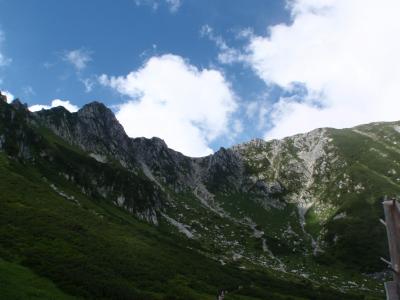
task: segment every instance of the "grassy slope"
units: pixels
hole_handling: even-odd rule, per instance
[[[106,299],[213,299],[216,289],[223,287],[235,292],[231,293],[228,299],[287,299],[309,299],[313,296],[317,299],[346,299],[328,290],[312,288],[307,282],[294,281],[290,283],[276,279],[266,273],[240,271],[229,266],[222,267],[217,263],[187,248],[197,246],[181,240],[178,246],[176,238],[153,227],[135,220],[132,216],[100,199],[90,199],[83,195],[73,186],[59,178],[57,187],[69,196],[74,196],[80,205],[61,196],[51,189],[49,183],[30,165],[23,165],[0,154],[0,161],[0,256],[7,260],[31,269],[38,275],[51,279],[59,288],[68,294],[87,298]],[[240,290],[236,290],[240,286],[244,287]],[[14,281],[13,285],[20,285]],[[47,293],[44,287],[42,292]]]
[[[27,268],[14,263],[8,262],[0,258],[0,297],[3,299],[13,300],[36,299],[50,300],[54,299],[65,300],[72,300],[77,298],[69,296],[61,291],[50,281],[37,275]]]
[[[335,204],[338,211],[334,214],[344,213],[347,217],[338,219],[330,218],[324,227],[328,230],[327,240],[330,246],[324,260],[338,263],[339,261],[348,266],[358,268],[365,272],[372,272],[383,267],[378,258],[387,255],[387,245],[385,229],[379,222],[379,218],[383,218],[382,200],[384,195],[400,195],[400,184],[396,174],[400,172],[399,160],[400,162],[400,154],[385,140],[384,136],[392,134],[394,130],[383,124],[379,126],[360,126],[358,130],[368,131],[368,129],[373,131],[385,129],[384,132],[380,132],[377,140],[349,129],[341,130],[332,130],[332,136],[342,158],[346,161],[347,165],[338,178],[325,192],[323,196],[325,200]],[[345,176],[352,181],[340,190],[337,185],[339,181],[346,182]],[[308,220],[313,222],[312,210]],[[341,236],[338,240],[334,241],[336,235]]]

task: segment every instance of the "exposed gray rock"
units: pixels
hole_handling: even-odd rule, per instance
[[[118,161],[122,167],[136,174],[141,173],[163,190],[167,187],[176,193],[186,192],[193,193],[203,205],[218,211],[213,199],[215,193],[250,192],[257,196],[257,201],[262,202],[265,207],[278,207],[283,205],[274,200],[274,196],[283,193],[285,189],[280,182],[261,173],[255,175],[246,169],[246,155],[248,148],[264,148],[268,145],[265,141],[257,140],[229,149],[222,148],[214,154],[201,158],[191,158],[169,148],[164,141],[158,138],[129,138],[110,109],[97,101],[83,106],[77,113],[71,113],[62,107],[55,108],[34,113],[37,123],[50,129],[57,135],[70,143],[79,147],[99,162],[104,163],[110,160]],[[105,197],[110,193],[97,187],[98,192]],[[272,155],[278,157],[279,150],[272,146]],[[264,154],[255,155],[255,161],[265,159]],[[266,159],[275,160],[274,156]],[[301,167],[297,172],[302,172]]]

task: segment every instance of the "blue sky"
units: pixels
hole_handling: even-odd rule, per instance
[[[392,38],[398,30],[398,24],[385,24],[398,4],[393,0],[384,0],[378,8],[371,0],[363,1],[355,0],[351,5],[339,0],[220,0],[118,0],[57,1],[45,0],[0,0],[2,15],[0,26],[2,37],[0,44],[0,89],[20,98],[29,105],[50,106],[53,99],[59,99],[58,104],[70,103],[77,107],[94,100],[101,101],[114,110],[129,135],[158,136],[165,139],[170,146],[189,155],[198,156],[254,138],[278,138],[323,126],[344,127],[371,121],[399,119],[396,114],[392,113],[395,103],[391,94],[376,97],[379,92],[371,87],[383,82],[389,93],[395,87],[387,84],[387,77],[398,78],[389,68],[399,61],[394,53],[399,48]],[[383,99],[391,109],[377,112],[376,106]],[[364,57],[359,55],[361,47],[370,47]],[[377,41],[394,49],[389,54]],[[361,112],[356,110],[357,105],[365,106]],[[347,72],[349,65],[355,73]],[[371,25],[364,24],[371,17]],[[362,25],[373,28],[360,29]]]

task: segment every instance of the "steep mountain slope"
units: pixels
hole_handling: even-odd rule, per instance
[[[372,124],[344,130],[323,129],[277,141],[268,142],[257,140],[228,149],[221,149],[213,155],[202,158],[190,158],[172,150],[160,139],[129,138],[110,110],[98,102],[86,105],[76,113],[70,113],[61,107],[30,114],[18,101],[10,105],[0,102],[1,213],[0,254],[3,258],[19,263],[52,280],[64,291],[82,297],[132,299],[212,299],[213,290],[223,287],[231,291],[230,299],[280,299],[287,296],[296,299],[352,299],[382,296],[382,285],[371,273],[384,270],[378,258],[386,254],[385,232],[377,220],[381,215],[381,199],[385,194],[396,195],[400,187],[397,182],[400,134],[397,123]]]
[[[301,229],[298,234],[303,230],[302,241],[310,239],[314,254],[328,263],[342,263],[366,272],[377,271],[382,267],[376,258],[386,254],[385,230],[376,222],[382,215],[381,199],[385,195],[398,195],[400,186],[396,175],[398,171],[399,149],[397,143],[400,137],[398,130],[398,123],[381,123],[361,126],[351,129],[338,130],[330,129],[318,129],[307,134],[294,136],[280,141],[265,142],[255,141],[235,147],[245,158],[250,173],[256,178],[265,182],[279,183],[287,190],[284,198],[288,204],[292,203],[296,205]]]

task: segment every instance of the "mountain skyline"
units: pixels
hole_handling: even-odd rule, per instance
[[[5,13],[0,23],[0,89],[20,98],[34,109],[62,104],[72,111],[93,100],[101,101],[113,110],[130,136],[161,137],[173,148],[188,155],[201,156],[214,152],[222,146],[226,147],[258,137],[268,140],[305,132],[320,127],[344,128],[375,121],[394,121],[400,118],[397,113],[398,51],[400,45],[394,37],[400,28],[400,23],[393,14],[399,5],[397,1],[387,0],[378,4],[374,1],[334,1],[306,0],[274,1],[223,1],[219,2],[186,0],[123,0],[116,4],[106,1],[88,1],[83,4],[66,1],[56,4],[51,1],[2,1],[0,7]]]
[[[181,278],[178,286],[185,289],[171,292],[185,299],[212,299],[213,290],[225,285],[231,294],[230,299],[245,299],[251,295],[256,299],[285,299],[288,295],[303,299],[381,299],[383,295],[383,280],[389,275],[379,258],[387,255],[387,244],[383,226],[377,221],[383,215],[381,202],[385,195],[398,195],[400,191],[399,139],[400,122],[367,124],[342,130],[324,128],[275,141],[255,140],[228,148],[202,158],[191,158],[171,149],[159,138],[129,138],[110,109],[100,102],[90,102],[74,113],[59,107],[32,113],[18,101],[8,104],[0,100],[0,168],[2,200],[0,235],[0,252],[6,261],[13,264],[4,266],[0,259],[0,275],[19,267],[35,272],[54,283],[70,296],[93,297],[137,299],[171,299],[168,291],[174,289],[174,276]],[[92,266],[76,264],[83,256]],[[198,259],[206,266],[198,272]],[[218,274],[213,282],[208,279],[211,274]],[[186,256],[184,265],[178,258]],[[0,294],[8,293],[0,286]],[[111,268],[116,276],[105,271]],[[125,236],[121,241],[114,235]],[[130,282],[120,286],[128,277]],[[234,277],[227,278],[227,271]]]

